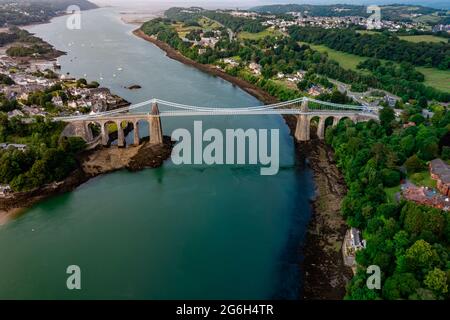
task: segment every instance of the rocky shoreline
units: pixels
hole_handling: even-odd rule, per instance
[[[63,181],[47,185],[41,188],[26,192],[14,193],[11,197],[3,198],[0,202],[0,225],[4,224],[22,211],[47,198],[60,194],[72,191],[90,179],[100,175],[124,169],[134,172],[148,168],[156,168],[162,166],[163,162],[170,157],[173,145],[171,138],[164,136],[164,145],[151,145],[145,140],[140,146],[124,148],[112,147],[107,148],[101,147],[94,150],[84,152],[79,157],[79,167],[67,178]]]
[[[313,213],[308,227],[305,245],[303,249],[305,257],[303,298],[307,300],[325,299],[330,300],[342,300],[346,292],[346,286],[353,276],[352,269],[344,265],[342,250],[345,234],[348,227],[340,211],[342,201],[347,192],[345,182],[334,161],[334,154],[330,147],[323,142],[315,140],[299,148],[306,148],[310,166],[314,173],[314,179],[316,187],[316,197],[312,205]]]
[[[308,143],[296,143],[296,153],[299,158],[308,159],[309,165],[313,172],[316,189],[315,199],[312,203],[312,216],[308,227],[305,244],[300,248],[304,256],[304,262],[300,267],[303,275],[304,283],[300,296],[306,300],[340,300],[344,298],[346,285],[353,275],[351,269],[344,265],[341,249],[347,226],[340,212],[341,202],[347,191],[343,178],[334,162],[332,150],[319,140],[312,140]],[[168,57],[197,68],[212,75],[217,76],[239,87],[266,104],[279,102],[278,100],[260,88],[241,79],[232,76],[212,66],[201,64],[186,57],[165,43],[145,34],[138,28],[133,34],[154,44],[165,52]],[[295,133],[296,120],[295,116],[284,116],[285,121],[290,128],[291,135]]]

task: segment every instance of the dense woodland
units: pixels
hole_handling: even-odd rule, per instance
[[[65,178],[77,168],[76,154],[85,149],[85,141],[79,138],[64,138],[60,140],[60,135],[64,127],[64,124],[38,117],[31,123],[25,123],[19,118],[13,118],[9,120],[6,114],[0,112],[0,141],[25,143],[27,147],[26,151],[21,151],[13,149],[0,151],[0,184],[9,184],[14,191],[25,191],[33,189],[55,181],[60,181]]]
[[[314,27],[291,27],[289,33],[295,40],[316,44],[321,44],[336,50],[361,56],[390,60],[397,62],[407,62],[418,66],[435,67],[444,70],[450,69],[450,43],[433,43],[425,42],[418,44],[399,39],[398,37],[390,33],[362,34],[352,29],[326,29]]]
[[[443,108],[437,108],[434,116],[430,119],[425,119],[421,114],[422,106],[416,105],[405,109],[400,122],[396,121],[392,109],[384,108],[380,115],[380,123],[373,121],[355,124],[350,121],[340,123],[337,127],[327,129],[325,141],[333,147],[338,165],[343,173],[349,189],[342,205],[342,212],[349,225],[362,229],[364,238],[367,242],[366,249],[358,252],[357,261],[361,267],[349,285],[347,291],[347,299],[449,299],[448,287],[450,280],[450,213],[408,202],[393,203],[389,201],[384,189],[399,185],[400,180],[418,171],[427,170],[427,162],[437,157],[450,160],[450,151],[447,142],[449,133],[450,113]],[[366,285],[366,268],[370,265],[379,265],[382,272],[382,290],[369,290]],[[405,128],[400,125],[409,121],[414,121],[419,125]]]

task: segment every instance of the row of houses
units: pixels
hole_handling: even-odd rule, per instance
[[[291,13],[297,19],[293,20],[288,20],[279,18],[275,19],[271,19],[263,22],[263,26],[274,26],[285,32],[290,26],[295,26],[308,27],[306,26],[325,28],[323,29],[347,28],[354,25],[368,27],[370,24],[368,19],[363,17],[357,16],[328,17],[324,16],[308,16],[299,12]],[[421,30],[425,31],[427,28],[426,24],[418,22],[395,21],[385,20],[381,20],[379,28],[385,28],[391,31],[397,31],[401,29],[412,30]]]
[[[5,197],[12,193],[12,190],[10,186],[8,185],[0,185],[0,198]]]

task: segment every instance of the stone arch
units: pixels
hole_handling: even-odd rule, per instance
[[[309,118],[310,132],[310,137],[314,138],[318,138],[319,136],[319,130],[320,116],[313,116]]]
[[[323,139],[325,138],[326,132],[328,128],[333,127],[334,123],[334,117],[332,116],[325,116],[322,118],[323,124],[322,122],[323,127],[322,129],[323,135]]]
[[[88,124],[89,129],[91,132],[93,139],[95,139],[99,137],[102,133],[102,124],[96,121],[89,121]]]
[[[117,140],[117,124],[114,120],[109,120],[102,123],[102,144],[106,146],[107,145],[109,145],[116,140]]]
[[[121,126],[123,138],[122,140],[124,142],[118,146],[138,145],[139,143],[139,137],[135,142],[134,131],[135,125],[135,121],[131,119],[125,119],[123,120],[119,120]]]
[[[354,121],[351,116],[344,116],[340,117],[340,118],[338,122],[340,124],[341,122],[345,122],[344,123],[348,121],[352,121],[352,122]]]
[[[136,123],[136,127],[138,128],[139,140],[149,140],[150,138],[150,127],[151,125],[149,120],[145,118],[137,120]]]

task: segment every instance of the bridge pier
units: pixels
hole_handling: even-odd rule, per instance
[[[87,142],[89,142],[93,140],[94,138],[93,139],[93,134],[91,128],[89,126],[90,122],[88,121],[84,121],[84,128],[86,136]]]
[[[125,146],[125,142],[124,131],[121,124],[122,123],[121,121],[117,121],[116,124],[117,124],[118,136],[118,147],[123,147]]]
[[[136,121],[134,122],[133,123],[134,135],[134,139],[133,143],[136,147],[137,146],[140,144],[139,131],[139,123],[140,122]]]
[[[149,122],[150,144],[163,144],[163,137],[162,128],[159,109],[157,103],[153,103],[152,108],[151,115],[148,122]]]
[[[109,141],[109,136],[108,131],[106,127],[106,123],[101,123],[101,128],[102,144],[103,146],[107,146]]]

